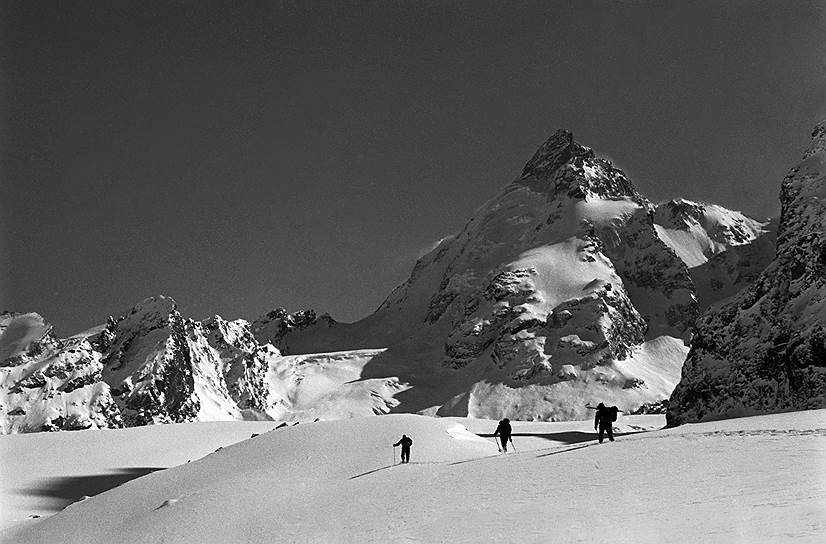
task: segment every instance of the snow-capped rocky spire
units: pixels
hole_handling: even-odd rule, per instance
[[[564,164],[576,156],[585,156],[589,158],[594,156],[593,151],[578,144],[574,141],[573,133],[565,129],[560,129],[546,140],[524,167],[522,174],[523,178],[528,176],[545,177],[551,174]]]
[[[520,181],[530,184],[535,189],[546,191],[550,189],[555,194],[566,194],[574,199],[630,197],[641,202],[643,198],[637,191],[633,184],[622,171],[614,167],[609,160],[596,157],[592,149],[578,144],[574,139],[573,133],[564,129],[560,129],[543,143],[523,169]]]

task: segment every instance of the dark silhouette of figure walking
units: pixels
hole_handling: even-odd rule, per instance
[[[401,445],[401,463],[408,463],[410,456],[410,449],[413,443],[412,439],[403,434],[401,438],[398,442],[393,445],[394,448]]]
[[[507,445],[509,441],[513,444],[511,437],[512,429],[508,418],[504,418],[504,419],[500,421],[495,432],[493,436],[500,436],[501,438],[502,451],[507,454]]]
[[[604,435],[607,432],[608,439],[612,442],[614,441],[613,430],[613,422],[616,421],[618,411],[616,406],[606,407],[603,403],[599,403],[596,410],[594,425],[594,429],[598,431],[598,437],[599,443],[603,443]]]

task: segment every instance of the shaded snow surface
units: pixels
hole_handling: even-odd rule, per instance
[[[496,422],[401,415],[312,423],[279,429],[222,449],[197,461],[145,476],[73,505],[53,517],[5,531],[3,543],[82,542],[86,544],[116,542],[487,542],[505,534],[509,542],[824,542],[826,530],[826,409],[720,421],[620,435],[615,443],[596,445],[591,422],[515,423],[516,452],[500,456],[492,439],[472,435],[463,426],[491,434]],[[620,432],[642,431],[663,424],[663,416],[632,416],[617,421]],[[414,438],[411,465],[393,466],[393,444],[403,432]],[[140,429],[142,440],[161,442],[179,426],[160,426]],[[107,436],[123,444],[121,433],[135,433],[131,430],[65,434],[78,442]],[[32,449],[54,435],[0,436],[2,446],[24,439]],[[102,449],[88,449],[88,456],[106,455]],[[60,451],[52,450],[53,463],[61,459]]]
[[[68,432],[9,435],[0,438],[0,529],[11,526],[31,515],[47,516],[53,514],[85,495],[93,495],[141,475],[196,460],[216,450],[247,439],[254,433],[264,433],[276,427],[278,422],[266,421],[262,422],[217,422],[164,425],[162,430],[154,426],[123,429],[88,430]]]

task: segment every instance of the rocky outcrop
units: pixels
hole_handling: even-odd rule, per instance
[[[101,356],[88,336],[80,335],[64,340],[53,337],[51,326],[38,313],[21,314],[5,313],[0,318],[0,348],[5,357],[0,363],[0,428],[4,434],[10,433],[123,427],[119,409],[110,392],[110,387],[100,379],[103,367]]]
[[[526,183],[539,183],[541,191],[546,192],[550,189],[552,198],[563,193],[572,198],[581,199],[589,197],[612,197],[625,196],[635,198],[641,198],[634,186],[626,177],[623,172],[613,167],[610,161],[596,157],[592,149],[583,146],[575,142],[573,133],[561,128],[542,145],[524,167],[520,180]]]
[[[669,425],[706,420],[780,411],[826,407],[826,251],[826,124],[820,124],[813,132],[813,140],[802,160],[783,180],[781,188],[781,215],[777,231],[776,257],[751,286],[740,292],[724,304],[712,308],[698,321],[693,345],[682,372],[682,378],[672,396],[667,415]]]
[[[643,317],[647,326],[646,332],[649,338],[665,335],[682,337],[689,331],[700,310],[691,276],[687,265],[659,235],[654,221],[656,208],[648,203],[608,221],[603,221],[594,227],[608,255],[631,296],[635,307]]]
[[[251,410],[264,413],[271,409],[270,388],[266,376],[273,361],[281,355],[275,347],[267,343],[260,345],[252,333],[252,327],[250,323],[242,319],[227,321],[216,315],[203,323],[209,345],[216,351],[220,359],[220,371],[228,385],[229,395],[241,410]]]
[[[336,323],[328,313],[318,316],[314,310],[310,309],[290,313],[284,308],[276,308],[252,322],[252,331],[256,340],[262,344],[270,344],[276,347],[283,353],[291,353],[286,343],[285,337],[290,333],[303,330],[311,327],[316,328],[322,327],[326,328],[333,327]]]

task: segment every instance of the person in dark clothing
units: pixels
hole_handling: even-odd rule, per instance
[[[598,431],[598,437],[599,443],[602,443],[605,432],[612,443],[614,441],[613,430],[613,423],[616,419],[616,407],[607,408],[603,403],[599,403],[596,410],[594,425],[594,429]],[[612,416],[612,410],[614,415]]]
[[[403,434],[401,438],[398,442],[393,445],[394,448],[401,445],[401,463],[408,463],[410,456],[410,449],[413,443],[412,439]]]
[[[512,445],[511,433],[512,435],[512,429],[508,418],[504,418],[504,419],[500,421],[495,432],[493,436],[500,436],[501,438],[502,451],[507,453],[507,445],[510,440]]]

